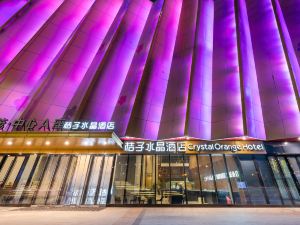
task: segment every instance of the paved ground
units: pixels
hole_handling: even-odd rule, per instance
[[[258,225],[262,224],[279,225],[300,225],[300,208],[109,208],[101,209],[97,208],[91,209],[40,209],[6,208],[0,208],[0,225],[85,225],[173,225],[183,225],[187,224],[208,225]]]

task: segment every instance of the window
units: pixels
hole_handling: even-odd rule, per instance
[[[232,194],[235,201],[235,204],[239,205],[243,205],[250,204],[250,199],[249,194],[247,190],[247,185],[243,175],[239,161],[237,157],[232,155],[225,155],[226,162],[228,169],[229,177],[231,184],[232,190]]]
[[[267,204],[264,193],[264,188],[261,183],[259,179],[259,175],[255,167],[254,161],[252,160],[252,156],[246,155],[239,155],[239,158],[246,183],[247,187],[247,190],[249,194],[252,206],[253,205],[262,205]]]
[[[212,158],[214,174],[215,183],[216,183],[218,202],[220,204],[233,204],[234,200],[231,191],[230,182],[229,184],[229,179],[225,165],[223,155],[213,155]],[[237,176],[236,171],[229,171],[229,173],[235,175],[233,176]]]
[[[214,179],[214,173],[213,175],[211,160],[209,155],[198,155],[198,161],[200,174],[201,178],[202,192],[202,198],[203,204],[218,204],[217,200],[216,189]]]
[[[190,204],[202,204],[203,202],[201,190],[200,177],[199,171],[198,168],[198,163],[197,156],[195,155],[185,155],[184,158],[184,172],[186,183],[186,187],[187,203]]]

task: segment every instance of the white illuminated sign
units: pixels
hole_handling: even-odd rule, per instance
[[[263,144],[251,143],[232,144],[212,143],[199,144],[199,143],[195,144],[187,142],[178,142],[160,141],[154,142],[148,141],[128,141],[124,142],[123,151],[130,152],[154,152],[152,153],[159,152],[181,152],[192,151],[196,152],[211,151],[227,151],[231,152],[246,151],[264,151],[265,149]]]
[[[187,149],[193,151],[231,151],[233,152],[245,150],[243,151],[260,151],[265,150],[263,144],[251,144],[247,143],[243,144],[225,144],[217,143],[213,143],[211,144],[188,144]]]
[[[69,130],[76,131],[83,130],[100,131],[104,131],[106,130],[111,131],[115,129],[115,122],[99,122],[91,121],[93,122],[83,121],[65,121],[63,125],[63,130]]]
[[[225,173],[217,173],[219,174],[215,174],[215,180],[220,180],[225,179],[227,178],[227,174]],[[235,171],[229,171],[229,178],[237,178],[239,177],[239,173],[236,169]],[[211,176],[206,176],[204,177],[204,181],[213,181],[214,179],[213,175],[209,175]]]

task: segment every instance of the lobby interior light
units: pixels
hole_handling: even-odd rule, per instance
[[[288,142],[284,142],[285,147],[287,144],[288,146]]]
[[[65,145],[69,145],[71,143],[69,141],[65,141],[64,143]]]
[[[7,144],[8,145],[12,145],[14,143],[12,141],[8,141]]]
[[[298,141],[300,141],[300,137],[298,137]]]
[[[81,141],[81,145],[84,146],[94,146],[95,142],[95,139],[87,138],[89,139],[84,139]]]
[[[26,145],[28,145],[28,146],[32,144],[32,141],[28,141],[27,140]]]
[[[51,144],[50,141],[47,141],[46,140],[45,145],[49,146]]]

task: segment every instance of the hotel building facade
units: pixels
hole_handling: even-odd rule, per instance
[[[0,206],[56,205],[89,206],[300,206],[300,0],[55,0],[5,0],[0,2]]]

